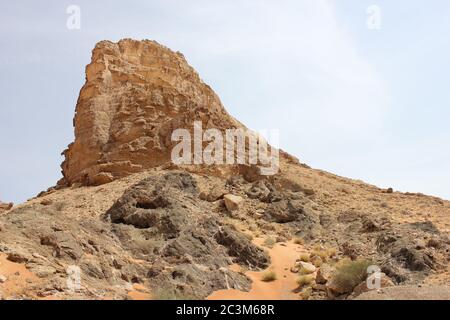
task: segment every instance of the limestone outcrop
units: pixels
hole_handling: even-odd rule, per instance
[[[86,81],[80,92],[76,107],[76,114],[74,119],[75,139],[63,153],[65,160],[62,164],[63,179],[58,184],[63,185],[71,185],[75,183],[83,185],[100,185],[124,176],[169,162],[172,147],[171,134],[175,128],[192,128],[194,121],[201,121],[204,128],[216,128],[220,130],[228,128],[238,128],[244,126],[226,112],[220,100],[210,87],[203,82],[181,53],[172,51],[154,41],[125,39],[115,43],[107,41],[100,41],[93,50],[91,63],[86,67]]]

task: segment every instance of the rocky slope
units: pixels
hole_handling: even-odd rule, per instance
[[[227,114],[219,99],[180,55],[152,41],[138,41],[126,39],[116,43],[102,41],[93,49],[92,62],[86,67],[86,83],[80,92],[75,115],[75,140],[64,153],[63,178],[57,186],[22,204],[0,214],[0,293],[3,298],[67,299],[182,298],[246,297],[246,291],[253,298],[324,299],[355,298],[368,289],[364,287],[364,277],[342,283],[337,276],[341,263],[356,264],[365,259],[383,271],[383,286],[425,285],[438,288],[436,292],[449,290],[450,202],[420,194],[394,192],[310,168],[284,153],[280,160],[280,172],[272,176],[261,176],[255,166],[175,166],[170,162],[171,133],[174,128],[191,126],[194,121],[202,121],[204,127],[216,127],[221,130],[244,126]],[[278,275],[269,284],[263,281],[268,270]],[[74,271],[82,277],[73,285]],[[268,294],[257,290],[276,290],[276,294]]]

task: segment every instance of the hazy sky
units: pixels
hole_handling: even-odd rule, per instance
[[[73,139],[72,119],[79,91],[84,82],[84,70],[96,42],[105,39],[116,41],[122,38],[152,39],[183,53],[205,82],[211,85],[231,114],[253,129],[280,129],[281,147],[313,167],[396,190],[427,193],[450,199],[450,43],[450,2],[446,0],[421,1],[309,0],[277,1],[250,0],[132,1],[37,1],[1,1],[0,13],[0,200],[20,202],[55,184],[60,177],[61,153]],[[80,29],[68,30],[66,23],[69,16],[66,11],[70,5],[78,5],[81,13]],[[370,5],[377,5],[381,17],[379,30],[368,28],[367,19],[375,17],[366,12]]]

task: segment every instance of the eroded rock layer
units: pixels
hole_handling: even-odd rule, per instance
[[[243,126],[226,112],[218,97],[209,86],[202,82],[195,70],[188,64],[182,54],[171,50],[153,41],[138,41],[125,39],[115,43],[105,41],[99,42],[93,50],[91,63],[86,67],[86,82],[80,92],[74,120],[75,140],[64,152],[65,160],[62,165],[63,180],[59,183],[69,185],[76,183],[84,185],[99,185],[144,169],[160,165],[170,160],[172,143],[171,134],[175,128],[192,128],[194,121],[201,121],[205,128],[215,128],[220,129],[241,127]]]

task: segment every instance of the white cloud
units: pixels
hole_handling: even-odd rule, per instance
[[[192,2],[176,9],[188,20],[181,19],[182,28],[172,45],[181,49],[206,80],[211,82],[232,114],[252,127],[280,128],[282,141],[286,149],[306,157],[315,164],[329,167],[329,163],[322,161],[324,153],[349,147],[379,139],[382,129],[382,121],[389,103],[389,96],[381,78],[373,66],[360,55],[355,44],[347,32],[338,23],[335,9],[331,1],[324,0],[270,2],[266,1],[222,2],[218,8],[217,2],[205,1]],[[176,30],[165,30],[163,34],[169,34]]]

